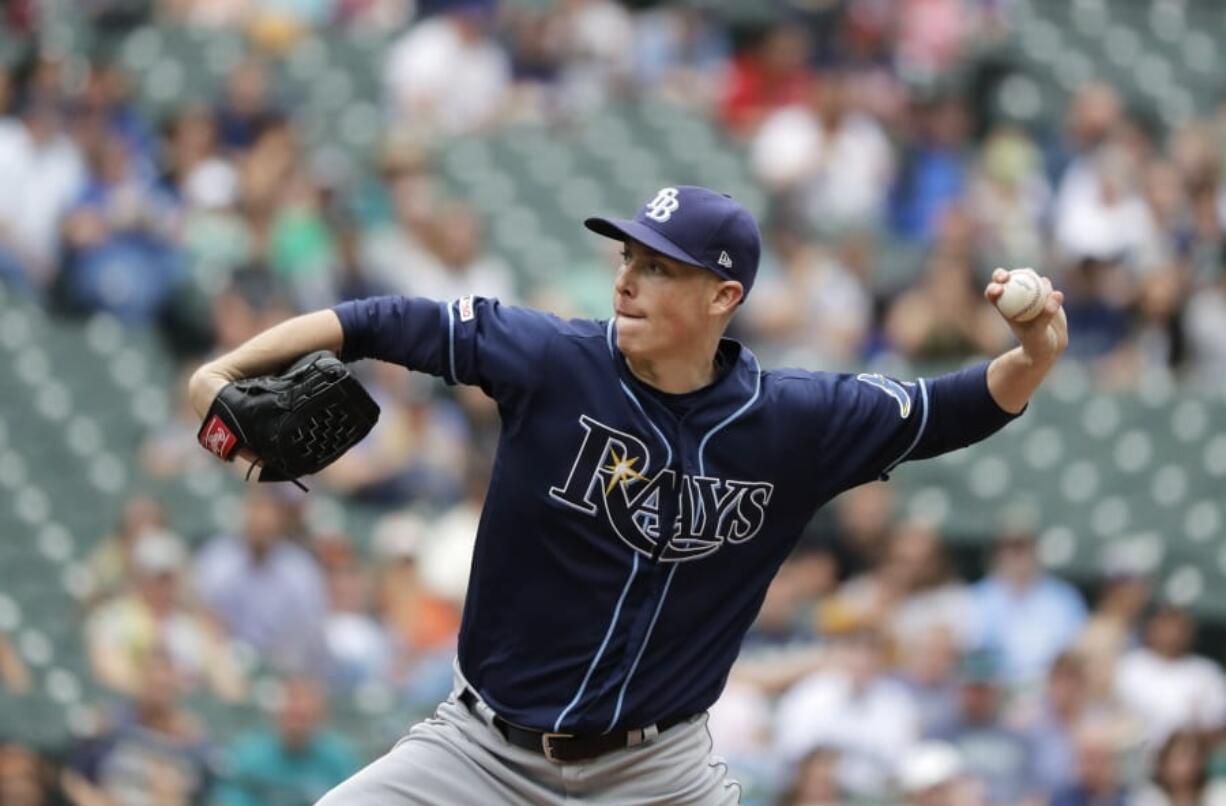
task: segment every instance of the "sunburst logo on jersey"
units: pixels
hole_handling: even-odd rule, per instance
[[[610,448],[611,464],[601,469],[611,474],[605,489],[606,497],[617,486],[629,480],[647,480],[640,472],[634,469],[634,465],[638,462],[639,457],[628,457],[624,455],[619,456],[615,449]]]

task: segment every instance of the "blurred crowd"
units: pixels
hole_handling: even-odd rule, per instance
[[[1032,517],[1021,510],[1005,511],[984,556],[955,568],[955,557],[938,531],[923,521],[897,514],[888,485],[876,482],[840,497],[833,526],[815,532],[780,570],[710,721],[714,742],[746,786],[746,802],[812,806],[840,804],[1071,806],[1226,803],[1226,676],[1218,662],[1197,652],[1197,623],[1191,614],[1156,593],[1153,559],[1142,544],[1123,541],[1110,552],[1100,577],[1079,588],[1043,570]]]
[[[611,101],[658,96],[706,115],[764,192],[767,253],[759,285],[733,328],[770,362],[843,370],[881,361],[904,372],[1000,353],[1012,340],[980,294],[993,267],[1033,265],[1065,289],[1073,360],[1105,387],[1130,388],[1149,375],[1206,381],[1226,367],[1226,201],[1219,170],[1226,153],[1226,106],[1170,127],[1105,82],[1082,85],[1050,127],[1010,118],[995,105],[1009,0],[838,0],[788,3],[753,17],[728,17],[710,2],[617,4],[611,0],[89,0],[80,4],[102,44],[90,58],[36,46],[48,3],[6,3],[3,27],[31,44],[0,75],[0,284],[61,316],[108,312],[133,328],[158,329],[186,370],[294,313],[380,292],[447,298],[473,293],[589,317],[605,315],[614,264],[593,242],[594,291],[558,265],[530,274],[492,250],[478,209],[450,189],[435,160],[439,143],[529,119],[561,130]],[[1043,572],[1031,523],[1000,523],[989,556],[955,565],[939,532],[896,514],[885,484],[849,493],[781,570],[710,723],[717,744],[754,804],[1224,804],[1226,683],[1218,663],[1196,653],[1196,622],[1151,590],[1151,566],[1126,549],[1084,590]],[[359,369],[384,413],[373,435],[317,479],[322,490],[380,513],[369,536],[311,525],[298,492],[251,486],[230,530],[182,522],[154,499],[135,495],[89,561],[95,588],[80,629],[98,700],[115,704],[80,744],[47,757],[0,734],[0,803],[309,803],[364,760],[327,718],[328,701],[382,690],[403,713],[425,714],[447,693],[472,540],[498,431],[497,411],[476,389],[443,387],[385,365]],[[357,172],[319,159],[276,79],[278,61],[322,27],[380,30],[393,41],[379,69],[386,136]],[[245,31],[250,46],[214,97],[186,97],[164,117],[150,114],[108,43],[148,23]],[[182,399],[176,416],[138,448],[142,474],[159,480],[189,478],[212,460],[193,443],[198,419]],[[268,725],[230,735],[192,714],[196,697],[268,712]],[[14,691],[29,687],[29,673],[0,633],[0,682]]]

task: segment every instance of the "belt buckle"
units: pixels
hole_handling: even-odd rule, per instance
[[[551,732],[546,732],[541,735],[543,753],[547,759],[555,763],[565,761],[555,756],[552,744],[552,740],[573,738],[574,734]]]

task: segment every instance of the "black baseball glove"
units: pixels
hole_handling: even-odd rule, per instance
[[[318,351],[302,357],[282,374],[255,377],[229,383],[218,392],[197,435],[201,446],[228,462],[244,447],[256,456],[262,469],[259,478],[261,482],[292,481],[302,487],[297,477],[316,473],[337,459],[369,432],[379,418],[379,407],[341,361],[329,351]]]

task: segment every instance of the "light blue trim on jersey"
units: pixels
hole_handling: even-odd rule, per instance
[[[451,302],[447,304],[448,320],[449,361],[451,380],[452,384],[458,384],[458,380],[456,376],[455,346],[455,335],[454,308],[455,302]]]
[[[639,552],[634,552],[631,572],[616,604],[615,609],[603,640],[597,652],[593,658],[579,688],[571,701],[559,715],[554,724],[553,730],[557,732],[565,718],[581,699],[593,673],[607,647],[618,620],[622,606],[637,572],[639,565]]]
[[[631,667],[619,691],[614,713],[605,733],[611,732],[615,726],[620,716],[626,692],[647,646],[654,627],[661,612],[674,576],[679,566],[678,562],[674,563],[665,584],[651,621]]]
[[[929,412],[929,403],[926,385],[923,378],[919,378],[918,383],[920,388],[923,411],[921,418],[921,422],[916,436],[903,454],[881,472],[881,475],[886,475],[891,472],[909,456],[918,444],[922,437],[925,431]]]
[[[654,431],[666,449],[667,454],[663,469],[668,469],[671,465],[673,456],[671,446],[660,430],[648,415],[637,397],[624,381],[618,380],[624,392],[634,404],[638,410]]]
[[[725,427],[748,410],[759,397],[761,389],[761,370],[756,357],[751,354],[755,365],[756,377],[755,390],[749,400],[734,412],[710,429],[700,441],[697,454],[699,471],[701,475],[706,475],[704,461],[704,453],[706,445],[713,435]]]

